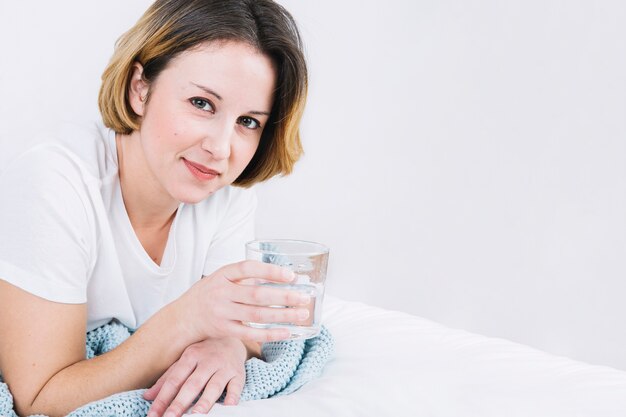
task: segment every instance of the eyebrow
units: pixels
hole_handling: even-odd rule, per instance
[[[191,82],[191,84],[204,91],[208,94],[212,95],[221,101],[223,100],[221,96],[213,90],[205,86]],[[257,115],[264,115],[269,117],[270,113],[269,112],[261,111],[249,111],[248,114]]]
[[[270,115],[270,113],[262,111],[249,111],[248,114],[257,115],[264,115],[269,117]]]
[[[217,93],[211,89],[207,87],[191,82],[191,84],[201,89],[206,92],[206,93],[215,96],[218,100],[222,101],[222,97]]]

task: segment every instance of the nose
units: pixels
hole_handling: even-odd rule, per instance
[[[234,132],[234,123],[230,123],[226,120],[218,122],[216,119],[206,134],[201,143],[201,147],[212,155],[213,159],[218,160],[228,159],[231,151],[231,143]]]

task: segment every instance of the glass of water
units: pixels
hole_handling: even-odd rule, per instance
[[[293,270],[296,276],[294,281],[288,284],[268,283],[262,283],[258,285],[275,287],[298,291],[310,296],[311,300],[307,306],[299,306],[309,309],[309,316],[307,320],[294,323],[245,323],[250,326],[257,328],[286,328],[290,330],[292,339],[308,339],[318,335],[321,327],[321,313],[329,252],[329,248],[319,243],[297,240],[275,239],[273,240],[257,240],[246,243],[246,259],[259,261],[277,265]],[[276,308],[288,308],[284,306],[270,306]]]

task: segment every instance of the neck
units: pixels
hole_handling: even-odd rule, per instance
[[[129,135],[116,134],[116,140],[120,182],[124,204],[131,223],[134,229],[146,229],[159,230],[170,226],[180,202],[171,197],[157,180],[148,165],[141,146],[139,132],[135,131]]]

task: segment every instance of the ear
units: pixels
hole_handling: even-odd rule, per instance
[[[129,84],[128,98],[129,96],[129,102],[133,110],[137,115],[142,117],[145,112],[145,106],[149,88],[149,84],[143,79],[143,67],[140,63],[136,62],[133,65],[131,80]]]

